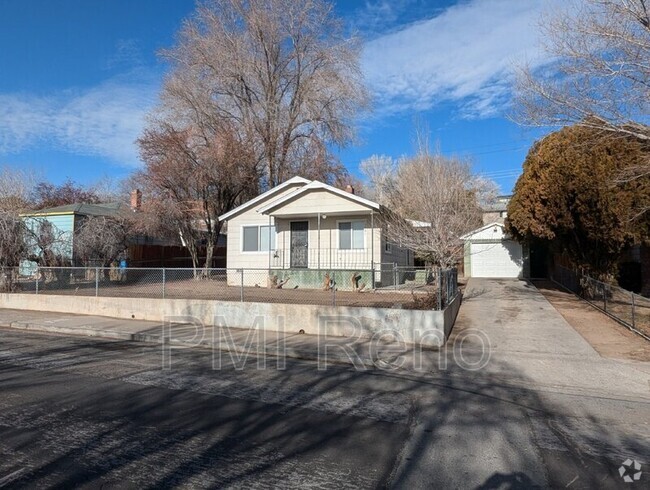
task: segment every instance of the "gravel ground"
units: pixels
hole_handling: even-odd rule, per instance
[[[550,281],[534,281],[535,285],[544,296],[576,331],[603,357],[641,361],[650,361],[650,342],[621,325],[586,302],[567,292],[562,290]]]

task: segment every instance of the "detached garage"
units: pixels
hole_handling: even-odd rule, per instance
[[[501,278],[519,278],[523,276],[524,254],[521,245],[506,236],[504,225],[499,223],[492,223],[465,235],[461,238],[465,243],[464,250],[465,254],[464,261],[464,269],[466,277]]]

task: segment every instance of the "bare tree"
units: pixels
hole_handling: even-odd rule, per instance
[[[37,178],[35,173],[28,169],[19,169],[6,166],[0,168],[0,211],[17,213],[30,207],[30,198],[33,192]]]
[[[218,216],[233,208],[238,201],[249,197],[257,188],[255,166],[250,163],[254,158],[247,144],[239,140],[239,136],[222,124],[220,128],[191,126],[177,129],[170,123],[161,121],[156,128],[147,129],[139,142],[145,168],[138,179],[148,193],[144,210],[147,214],[160,217],[149,224],[159,228],[173,228],[190,253],[195,269],[199,267],[199,248],[204,245],[206,250],[205,268],[211,267],[212,258],[223,223],[218,220]]]
[[[392,189],[394,183],[396,166],[397,162],[391,157],[383,155],[374,155],[362,161],[359,166],[359,169],[366,179],[366,197],[380,203],[385,202],[388,198],[387,191]]]
[[[650,128],[647,124],[650,99],[650,5],[649,0],[581,0],[568,3],[566,9],[542,20],[540,25],[545,49],[554,61],[536,72],[527,67],[521,68],[517,86],[515,120],[525,125],[542,126],[561,126],[575,124],[599,130],[607,134],[632,136],[650,145]],[[650,172],[650,165],[637,169],[636,176]]]
[[[130,193],[133,189],[133,187],[125,187],[128,183],[129,178],[121,179],[117,179],[111,176],[105,175],[100,178],[91,185],[89,187],[89,191],[98,198],[99,203],[108,203],[121,202],[126,203],[129,201]]]
[[[22,258],[25,256],[26,249],[24,223],[14,214],[6,211],[0,211],[0,268],[17,266]]]
[[[16,268],[27,253],[26,227],[24,222],[19,213],[29,207],[29,199],[36,179],[31,171],[2,166],[0,170],[0,291],[11,291],[15,289]]]
[[[490,200],[496,195],[496,186],[492,182],[472,175],[469,162],[421,151],[416,157],[402,159],[397,162],[394,173],[388,178],[382,180],[381,194],[384,198],[383,224],[387,238],[412,250],[418,256],[433,266],[448,267],[454,266],[462,256],[463,248],[462,235],[482,225],[482,214],[481,205]]]
[[[87,266],[107,267],[113,262],[125,256],[128,248],[129,240],[135,233],[137,223],[124,213],[111,216],[93,216],[85,218],[75,232],[75,258],[82,261]]]
[[[342,24],[334,15],[332,5],[322,0],[207,0],[200,4],[194,16],[183,25],[176,47],[161,54],[173,64],[173,69],[164,86],[162,97],[167,110],[201,127],[220,128],[224,120],[241,138],[249,139],[257,161],[262,164],[261,187],[274,186],[297,173],[312,178],[330,181],[345,170],[329,152],[329,145],[345,145],[353,139],[353,119],[359,110],[367,106],[368,96],[363,84],[359,63],[359,42],[345,37]]]
[[[37,184],[34,188],[34,209],[40,209],[61,206],[70,204],[85,203],[95,204],[100,202],[99,196],[90,188],[86,188],[69,179],[67,179],[63,184],[57,185],[44,181]]]
[[[33,216],[23,218],[26,232],[26,241],[28,253],[25,258],[42,266],[53,267],[71,266],[73,254],[73,242],[71,232],[61,229],[56,226],[45,217]]]
[[[20,261],[26,254],[25,229],[23,221],[18,218],[16,214],[5,211],[0,211],[0,292],[8,292],[13,291],[15,286],[16,268]]]

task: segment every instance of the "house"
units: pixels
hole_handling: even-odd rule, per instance
[[[503,224],[507,216],[507,207],[513,195],[502,195],[497,197],[494,201],[484,206],[482,210],[483,212],[483,225],[487,225],[496,222]]]
[[[506,234],[504,223],[494,221],[461,237],[464,242],[464,271],[466,277],[499,278],[517,278],[528,277],[528,250]]]
[[[483,226],[466,234],[460,238],[464,241],[464,253],[463,268],[465,277],[498,278],[521,278],[530,276],[530,252],[528,246],[520,244],[507,235],[505,228],[505,221],[507,217],[507,208],[512,196],[508,195],[497,196],[495,201],[483,207]]]
[[[74,239],[75,233],[88,217],[105,216],[114,216],[118,214],[121,207],[119,203],[99,204],[88,204],[80,203],[54,207],[23,214],[21,216],[30,232],[28,239],[28,245],[31,251],[30,255],[40,257],[47,251],[58,257],[63,266],[75,264],[75,252]],[[28,260],[21,261],[20,271],[21,275],[29,275],[36,267],[36,263]],[[42,236],[40,240],[35,239]]]
[[[375,287],[387,282],[393,275],[393,271],[382,273],[381,264],[389,263],[393,266],[413,266],[413,252],[387,240],[381,226],[382,209],[379,204],[355,194],[350,186],[343,190],[321,182],[300,177],[295,177],[273,188],[218,218],[227,222],[227,262],[229,283],[266,287],[267,274],[281,278],[291,277],[292,282],[286,287],[322,287],[326,273],[336,275],[335,271],[347,271],[347,275],[357,272],[362,276],[361,281],[368,287]],[[339,272],[337,283],[343,288],[350,282]],[[245,271],[238,274],[235,269]]]
[[[29,231],[27,239],[31,258],[42,259],[46,251],[57,258],[60,265],[93,265],[101,266],[105,265],[102,260],[97,260],[95,264],[82,263],[78,255],[78,248],[75,234],[89,217],[128,217],[139,210],[141,202],[141,192],[135,189],[131,195],[131,203],[112,203],[96,204],[78,203],[43,209],[21,215]],[[129,266],[152,267],[192,267],[191,259],[186,249],[174,241],[138,234],[126,238],[126,249],[121,257],[127,259]],[[213,261],[217,265],[225,265],[225,236],[220,234]],[[36,268],[36,262],[29,260],[22,260],[20,268],[20,275],[32,275]]]

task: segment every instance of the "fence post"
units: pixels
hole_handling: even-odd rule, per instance
[[[37,265],[36,272],[36,277],[35,292],[37,296],[39,293],[39,288],[40,270],[38,266]]]
[[[99,279],[99,267],[96,267],[95,270],[95,296],[98,297]]]
[[[398,288],[398,278],[397,267],[397,263],[395,262],[393,263],[394,279],[394,289],[397,290]]]
[[[441,311],[442,309],[442,268],[438,266],[437,270],[438,280],[438,310]]]
[[[453,294],[454,299],[458,293],[458,271],[455,267],[453,274],[453,286],[452,288]]]
[[[635,328],[635,302],[634,293],[631,293],[632,303],[632,327]]]
[[[607,288],[605,284],[603,282],[602,287],[603,293],[603,297],[604,311],[607,312]]]
[[[336,305],[336,281],[334,280],[332,280],[332,306],[335,307]],[[332,277],[334,277],[334,273],[333,272]]]
[[[243,302],[244,302],[244,269],[242,269],[244,268],[240,269],[241,273],[240,295],[240,301]]]
[[[446,281],[445,290],[445,295],[446,293],[445,299],[447,300],[447,304],[449,304],[449,298],[451,298],[451,269],[447,269],[447,272],[445,272],[445,283]]]
[[[165,299],[166,287],[166,270],[163,266],[162,271],[162,299]]]

